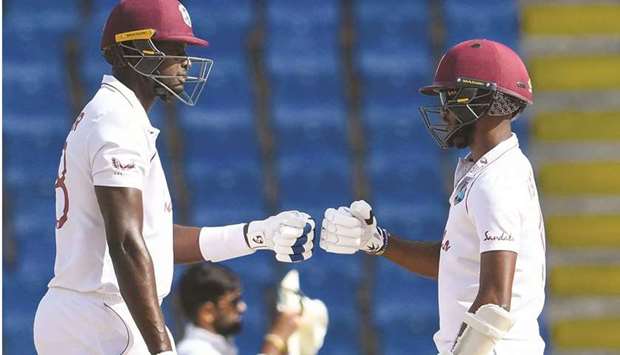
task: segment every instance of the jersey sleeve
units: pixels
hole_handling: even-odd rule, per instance
[[[144,180],[149,170],[148,146],[144,133],[134,127],[125,127],[108,123],[101,123],[94,131],[90,137],[89,144],[92,180],[94,186],[125,187],[136,188],[142,190],[144,185]]]
[[[522,196],[519,196],[519,184],[505,181],[498,184],[481,181],[471,189],[467,202],[469,215],[472,217],[480,244],[480,253],[499,250],[519,252],[521,237],[521,205]]]

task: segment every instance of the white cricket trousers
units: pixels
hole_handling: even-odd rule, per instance
[[[148,349],[133,320],[125,303],[112,303],[102,295],[93,293],[82,293],[60,288],[50,288],[39,304],[35,317],[34,326],[34,342],[38,355],[150,355]],[[169,336],[174,345],[172,336],[168,330]]]

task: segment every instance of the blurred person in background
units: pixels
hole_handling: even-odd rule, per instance
[[[193,266],[184,273],[180,282],[178,292],[178,298],[183,311],[189,322],[186,328],[185,337],[178,343],[178,355],[234,355],[238,353],[233,337],[241,332],[243,324],[243,315],[247,307],[246,303],[242,299],[242,290],[239,278],[233,271],[224,266],[208,263]],[[289,338],[299,327],[301,315],[294,312],[278,312],[273,325],[265,337],[261,353],[271,355],[286,354],[286,344]]]
[[[258,250],[273,250],[278,261],[297,262],[311,257],[314,223],[308,215],[297,211],[287,211],[260,221],[217,227],[187,227],[173,224],[171,197],[155,143],[160,130],[151,126],[147,113],[158,98],[167,101],[175,98],[189,105],[195,104],[205,84],[212,65],[211,59],[190,57],[186,53],[186,45],[207,46],[207,41],[194,36],[190,17],[185,7],[176,0],[122,0],[112,11],[104,28],[101,47],[106,60],[111,64],[113,75],[104,75],[100,89],[79,115],[71,128],[62,151],[56,184],[56,255],[54,273],[47,292],[39,304],[34,321],[34,337],[36,350],[40,355],[127,354],[175,354],[173,341],[165,325],[160,305],[170,290],[174,263],[193,263],[203,261],[219,261],[251,254]]]
[[[379,226],[373,210],[366,201],[355,201],[349,206],[326,210],[322,225],[320,246],[328,252],[350,254],[361,250],[373,255],[381,255],[412,272],[438,280],[438,293],[440,328],[433,338],[440,354],[471,355],[542,355],[545,347],[537,320],[543,308],[545,296],[545,230],[531,163],[519,148],[518,140],[511,128],[511,123],[533,100],[531,83],[526,67],[516,53],[502,44],[490,40],[476,39],[460,43],[448,50],[438,65],[433,84],[419,90],[424,94],[438,96],[440,106],[420,108],[425,125],[441,148],[469,148],[470,153],[459,161],[456,169],[448,219],[441,242],[413,242],[393,235]]]

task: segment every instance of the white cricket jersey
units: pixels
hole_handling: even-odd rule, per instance
[[[540,336],[537,320],[543,308],[545,296],[545,236],[543,220],[531,164],[519,148],[517,137],[513,135],[499,144],[474,163],[462,158],[456,168],[454,190],[450,198],[450,208],[441,248],[438,281],[438,295],[440,319],[440,330],[433,336],[439,352],[446,352],[451,349],[466,314],[475,299],[479,290],[480,253],[499,250],[515,251],[518,255],[512,291],[511,312],[517,322],[505,339],[495,348],[525,348],[534,350],[516,352],[530,355],[541,355],[545,344]],[[509,351],[496,354],[513,353]]]
[[[152,127],[143,107],[133,92],[112,76],[104,76],[101,87],[76,120],[69,133],[61,157],[56,186],[56,254],[54,276],[48,286],[68,289],[83,292],[94,292],[106,295],[117,301],[122,302],[117,281],[109,253],[103,219],[95,194],[95,186],[123,187],[136,188],[142,190],[143,208],[143,225],[142,234],[153,262],[157,291],[160,300],[168,294],[171,286],[173,269],[173,228],[171,199],[155,143],[159,130]]]

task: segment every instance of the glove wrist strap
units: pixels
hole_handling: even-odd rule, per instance
[[[270,249],[266,239],[264,228],[264,221],[253,221],[245,225],[243,230],[244,238],[248,247],[253,250],[262,249]]]
[[[387,248],[390,235],[390,233],[385,229],[377,227],[377,230],[379,234],[382,239],[382,243],[380,248],[374,251],[367,251],[367,254],[373,255],[377,255],[378,256],[383,254]]]

